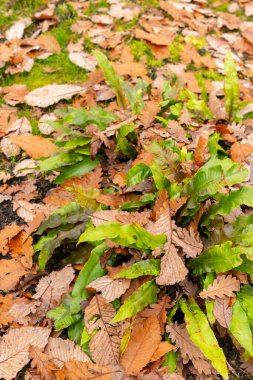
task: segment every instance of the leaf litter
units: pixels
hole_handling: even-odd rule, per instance
[[[0,262],[0,378],[10,380],[25,372],[25,379],[170,379],[203,378],[214,379],[251,378],[253,350],[252,341],[253,300],[252,275],[253,188],[249,178],[250,158],[253,152],[252,125],[252,77],[253,71],[252,6],[249,0],[232,2],[158,1],[55,2],[38,5],[34,0],[31,9],[14,7],[12,14],[8,5],[0,5],[4,21],[0,45],[0,66],[2,72],[0,118],[1,158],[0,177],[1,201]]]

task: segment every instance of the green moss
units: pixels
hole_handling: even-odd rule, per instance
[[[216,71],[209,69],[208,69],[203,68],[197,71],[200,71],[203,77],[203,78],[207,79],[211,81],[219,81],[223,80],[223,76]]]
[[[19,109],[18,111],[18,115],[21,119],[21,117],[26,117],[30,122],[32,129],[32,133],[35,134],[39,134],[40,132],[38,128],[38,122],[37,118],[36,118],[32,115],[33,109],[24,103],[23,105],[23,109]]]
[[[141,6],[145,9],[147,9],[151,7],[153,7],[158,8],[159,6],[159,0],[134,0],[136,1],[132,1],[132,3],[137,4]]]
[[[85,52],[91,53],[92,51],[95,47],[95,46],[91,40],[92,39],[88,36],[85,36],[84,38],[83,47]]]
[[[146,61],[148,66],[153,66],[158,67],[162,66],[163,62],[162,60],[157,60],[153,55],[151,50],[147,44],[143,41],[133,39],[129,45],[131,49],[131,51],[136,61],[141,61],[139,60],[145,56],[147,61]]]
[[[138,18],[136,17],[134,18],[132,18],[134,19],[128,22],[125,22],[125,21],[121,19],[122,20],[118,20],[116,21],[117,27],[117,31],[126,31],[130,30],[136,26],[138,22]]]
[[[180,54],[183,50],[184,46],[184,38],[181,36],[177,36],[179,37],[176,37],[169,47],[170,60],[173,62],[177,63],[180,62]]]
[[[70,61],[68,57],[68,53],[64,52],[52,56],[44,60],[36,60],[36,61],[30,73],[23,73],[12,76],[7,76],[3,81],[2,86],[6,86],[15,83],[26,84],[29,90],[40,87],[50,84],[55,83],[59,84],[66,83],[80,83],[85,82],[87,78],[87,74],[85,70],[75,65]],[[60,70],[53,73],[48,73],[43,70],[45,67],[49,67],[53,69],[61,68]]]
[[[77,17],[77,13],[76,11],[70,3],[61,3],[57,6],[56,11],[56,15],[59,21],[61,22],[67,20],[73,19]]]
[[[66,47],[68,43],[71,38],[77,36],[71,31],[71,27],[75,20],[71,19],[61,22],[57,27],[52,28],[47,34],[49,34],[55,36],[55,37],[59,43],[62,49]]]
[[[203,49],[205,47],[206,43],[206,38],[204,37],[187,36],[186,36],[185,39],[186,42],[191,44],[198,50]]]

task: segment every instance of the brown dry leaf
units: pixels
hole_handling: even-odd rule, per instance
[[[77,361],[68,361],[57,375],[57,379],[62,380],[93,380],[97,379],[102,380],[123,380],[123,375],[121,369],[118,367],[106,367],[91,363],[85,363]]]
[[[118,75],[124,76],[128,75],[131,77],[142,77],[146,75],[147,74],[147,70],[145,65],[143,63],[139,62],[127,62],[123,63],[113,63],[113,66]]]
[[[72,178],[63,182],[61,186],[61,187],[65,189],[69,187],[77,186],[81,186],[85,188],[90,187],[95,188],[99,188],[101,187],[101,183],[103,179],[103,173],[102,169],[100,165],[98,165],[92,172],[84,174],[83,176],[77,177]]]
[[[32,346],[30,346],[29,351],[29,355],[32,360],[31,364],[32,368],[36,368],[42,379],[51,380],[52,380],[56,377],[55,376],[53,372],[57,370],[58,368],[51,360],[49,356],[36,347]]]
[[[135,37],[138,39],[143,39],[150,42],[155,45],[170,45],[173,39],[173,35],[168,33],[164,34],[159,33],[161,34],[148,33],[140,29],[136,29],[135,32]]]
[[[139,226],[143,226],[148,223],[150,216],[150,211],[148,210],[141,212],[126,212],[115,210],[106,210],[102,211],[97,211],[93,213],[92,218],[92,219],[94,226],[98,226],[104,223],[109,222],[118,222],[126,224],[135,223],[141,225]]]
[[[185,256],[194,258],[202,252],[203,248],[203,244],[200,238],[198,233],[195,233],[193,228],[191,226],[189,230],[185,228],[176,227],[173,226],[172,241],[175,246],[183,248],[182,249]]]
[[[155,157],[153,153],[144,151],[143,151],[136,157],[137,158],[133,161],[132,166],[134,166],[140,163],[144,163],[149,166],[149,165],[153,163]]]
[[[19,259],[23,266],[28,269],[32,267],[33,247],[33,240],[31,236],[27,236],[25,232],[23,231],[22,231],[12,239],[9,245],[10,249],[11,256],[14,258]]]
[[[167,320],[167,309],[172,307],[170,297],[166,294],[163,298],[156,303],[155,304],[151,304],[148,308],[146,308],[139,313],[138,314],[136,318],[138,322],[139,318],[144,319],[145,319],[153,315],[155,315],[158,319],[160,326],[161,333],[163,336],[164,332],[164,326]]]
[[[253,44],[253,23],[251,22],[242,22],[240,25],[240,30],[242,35],[246,40],[252,44]]]
[[[184,324],[178,326],[176,322],[175,324],[171,324],[167,326],[166,330],[169,334],[170,338],[176,345],[180,349],[180,353],[183,359],[183,363],[186,364],[190,359],[194,366],[201,375],[202,371],[205,375],[211,374],[211,370],[212,368],[209,362],[205,358],[203,354],[198,347],[194,345],[190,338],[187,330]]]
[[[107,276],[103,276],[93,281],[89,284],[88,284],[86,288],[90,288],[94,289],[101,294],[103,298],[110,302],[114,301],[115,299],[120,297],[130,286],[131,280],[127,279],[113,279]]]
[[[213,311],[214,315],[216,319],[222,327],[228,329],[232,320],[232,308],[231,303],[229,299],[217,299],[219,298],[215,299]]]
[[[91,71],[93,72],[96,70],[97,62],[94,56],[86,53],[84,52],[71,52],[69,55],[69,57],[70,61],[79,67],[80,67],[87,70],[87,71]]]
[[[251,144],[245,143],[235,142],[231,147],[230,154],[233,161],[238,162],[243,162],[247,161],[247,157],[251,154],[253,153],[253,147]]]
[[[146,103],[145,102],[145,107],[144,109],[138,117],[138,118],[141,122],[145,128],[146,128],[150,127],[154,120],[155,120],[156,114],[157,116],[161,109],[161,108],[158,101],[152,100]]]
[[[14,290],[22,276],[24,276],[27,272],[26,268],[18,261],[14,259],[10,259],[12,260],[0,260],[0,290]]]
[[[36,213],[41,213],[41,212],[46,216],[47,216],[53,211],[57,208],[57,205],[47,205],[35,203],[30,203],[26,200],[23,200],[18,198],[14,198],[13,201],[13,210],[17,212],[18,216],[24,220],[27,223],[31,222],[34,218]]]
[[[10,316],[14,319],[16,323],[18,323],[22,325],[30,325],[36,323],[38,319],[36,316],[37,311],[41,304],[39,301],[29,301],[25,302],[16,303],[10,308],[9,312]]]
[[[25,99],[25,97],[28,93],[28,89],[27,89],[26,85],[22,85],[14,84],[10,86],[8,86],[3,88],[4,97],[3,97],[6,103],[13,106],[19,103],[24,103]]]
[[[60,53],[61,51],[60,45],[55,37],[51,35],[47,35],[43,34],[44,35],[41,35],[37,38],[33,40],[29,40],[29,42],[33,45],[38,45],[44,50],[54,53]]]
[[[158,220],[161,215],[165,210],[169,208],[169,202],[167,190],[163,189],[158,192],[158,196],[156,199],[153,210],[154,214],[155,220]]]
[[[13,224],[7,226],[2,230],[0,232],[0,252],[4,257],[9,251],[9,244],[12,238],[19,234],[19,232],[23,230],[23,226],[19,226],[13,223]]]
[[[54,84],[39,88],[38,88],[30,92],[26,95],[24,100],[28,105],[43,108],[47,107],[58,102],[63,99],[70,99],[76,94],[85,92],[87,86],[82,86],[71,84]]]
[[[154,353],[157,349],[160,343],[161,338],[160,335],[160,327],[159,322],[156,316],[151,316],[145,320],[143,324],[141,323],[136,326],[131,336],[128,344],[121,358],[121,362],[123,367],[128,375],[132,375],[137,373],[148,364]]]
[[[11,141],[15,144],[17,145],[23,150],[31,157],[35,159],[37,159],[43,157],[48,157],[54,154],[56,150],[56,145],[52,143],[49,139],[44,138],[40,136],[36,136],[29,134],[18,135],[12,135],[11,137]]]
[[[10,312],[11,308],[20,303],[23,303],[23,300],[25,300],[25,298],[21,298],[19,297],[15,298],[13,294],[7,294],[4,296],[5,295],[0,295],[0,329],[5,325],[7,325],[15,320],[11,314]]]
[[[117,324],[111,325],[110,322],[116,314],[116,312],[112,305],[108,302],[100,295],[95,295],[92,299],[90,303],[85,310],[85,325],[89,334],[92,334],[95,330],[99,329],[94,336],[93,335],[90,341],[90,350],[93,358],[97,364],[104,365],[117,365],[119,360],[120,338],[119,333],[119,329]]]
[[[34,300],[40,300],[41,302],[40,309],[46,312],[49,308],[53,308],[58,306],[60,302],[63,295],[69,291],[69,287],[75,276],[75,272],[71,265],[68,265],[59,271],[55,271],[51,272],[48,276],[41,278],[36,288],[36,292],[33,297]]]
[[[2,337],[0,344],[0,378],[8,380],[14,379],[17,374],[30,360],[29,355],[29,346],[31,345],[42,349],[46,346],[49,336],[51,330],[46,328],[38,327],[23,327],[9,330],[7,334]]]
[[[5,35],[7,40],[10,41],[12,40],[21,39],[24,33],[25,28],[31,25],[32,21],[30,17],[26,17],[16,22],[6,31]]]
[[[167,353],[176,348],[174,346],[168,342],[166,341],[162,341],[164,342],[161,342],[156,350],[153,354],[150,360],[150,362],[153,362],[159,359]]]
[[[172,285],[179,282],[184,280],[188,274],[188,270],[180,256],[178,255],[177,250],[174,246],[175,245],[171,245],[170,250],[162,257],[161,262],[161,271],[159,275],[156,279],[156,283],[159,285]]]
[[[170,208],[172,216],[176,214],[179,209],[187,202],[187,197],[178,197],[180,198],[173,199],[169,201]]]
[[[208,138],[204,137],[205,136],[200,136],[197,143],[196,149],[194,152],[194,161],[199,167],[203,165],[207,160],[209,158],[206,151],[207,146],[208,142]]]
[[[51,358],[51,360],[57,367],[62,368],[66,362],[73,360],[75,360],[83,362],[90,362],[90,360],[88,356],[82,351],[80,347],[73,342],[69,340],[65,340],[61,338],[51,338],[53,337],[49,338],[48,343],[45,349],[45,353]]]
[[[239,291],[240,289],[240,281],[231,275],[221,275],[216,278],[213,283],[208,286],[207,289],[203,290],[199,295],[200,297],[205,299],[208,298],[215,299],[216,297],[222,299],[229,297],[233,297],[235,296],[234,291]]]

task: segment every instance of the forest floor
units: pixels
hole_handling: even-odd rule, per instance
[[[240,379],[252,379],[253,373],[253,237],[253,188],[250,176],[250,158],[253,153],[253,4],[251,0],[135,0],[68,1],[60,0],[0,0],[0,277],[0,379],[78,380]]]

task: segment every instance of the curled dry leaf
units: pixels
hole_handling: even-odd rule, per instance
[[[47,343],[49,336],[51,330],[46,328],[38,327],[24,327],[20,328],[11,329],[7,334],[3,336],[0,342],[0,378],[8,380],[14,379],[17,374],[30,360],[29,355],[29,346],[34,346],[40,349],[44,349]]]
[[[40,136],[34,136],[30,134],[24,134],[19,136],[15,135],[11,135],[11,141],[25,151],[31,158],[36,159],[43,157],[48,157],[54,154],[56,150],[56,145],[52,143],[49,139],[44,138]]]
[[[229,299],[219,299],[217,298],[214,303],[214,305],[213,312],[216,319],[222,327],[227,328],[229,328],[230,325],[232,320],[232,307],[231,303]]]
[[[70,99],[78,93],[82,93],[86,91],[86,87],[72,84],[53,84],[40,88],[38,88],[32,91],[25,96],[25,101],[28,105],[38,107],[45,108],[49,106],[58,102],[63,99]]]
[[[119,333],[119,329],[117,324],[111,325],[110,322],[116,314],[116,312],[112,305],[108,302],[100,295],[95,295],[88,306],[85,310],[85,325],[89,334],[93,333],[98,329],[99,329],[91,339],[90,344],[90,350],[93,358],[97,364],[103,365],[118,364],[119,359],[120,339]]]
[[[57,367],[62,368],[64,365],[64,363],[74,360],[82,362],[90,362],[89,357],[82,351],[80,347],[73,342],[69,340],[65,340],[61,338],[54,338],[50,337],[48,343],[45,349],[45,353],[51,358],[52,363],[54,363]]]
[[[137,373],[146,366],[159,346],[161,338],[160,335],[160,329],[159,322],[156,316],[151,316],[145,320],[143,324],[141,323],[136,326],[131,336],[128,344],[121,358],[121,362],[123,367],[128,375],[132,375]]]
[[[6,255],[9,251],[9,244],[12,238],[14,237],[22,231],[23,227],[21,226],[19,226],[13,223],[13,224],[7,226],[3,229],[0,232],[0,252],[2,255]]]
[[[203,290],[199,295],[200,297],[205,299],[208,298],[214,299],[217,298],[224,299],[222,298],[233,297],[235,296],[234,292],[240,290],[240,281],[231,275],[221,275],[216,278],[213,283],[209,285],[207,289]]]
[[[96,290],[96,291],[101,293],[102,297],[106,299],[109,303],[120,297],[130,286],[131,280],[125,279],[113,279],[107,276],[103,276],[93,281],[88,285],[87,284],[87,288],[91,288]]]
[[[150,362],[153,362],[159,359],[167,353],[176,348],[174,346],[168,342],[166,341],[162,341],[164,342],[161,342],[156,350],[153,354],[150,360]]]

